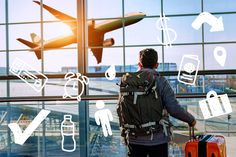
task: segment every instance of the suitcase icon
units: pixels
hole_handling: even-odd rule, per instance
[[[232,112],[232,108],[227,94],[219,95],[214,91],[213,90],[208,92],[205,100],[203,100],[199,101],[199,105],[203,115],[204,119],[206,119],[219,116],[226,114],[228,114]],[[214,97],[211,97],[212,96]]]

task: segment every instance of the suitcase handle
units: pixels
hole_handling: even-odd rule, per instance
[[[194,133],[194,127],[189,126],[189,140],[195,139],[194,138],[195,134]]]

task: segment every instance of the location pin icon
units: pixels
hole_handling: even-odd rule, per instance
[[[226,59],[227,55],[227,53],[224,47],[218,46],[214,49],[214,56],[217,62],[223,67],[225,64]]]
[[[116,72],[115,67],[116,66],[112,65],[106,70],[105,75],[105,77],[109,80],[113,80],[116,76]]]

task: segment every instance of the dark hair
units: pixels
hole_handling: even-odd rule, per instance
[[[158,60],[158,56],[157,51],[151,48],[147,48],[142,50],[139,52],[139,58],[140,62],[144,68],[150,68],[152,69],[155,64],[156,64]]]

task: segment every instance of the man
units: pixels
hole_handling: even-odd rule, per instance
[[[150,73],[154,74],[155,78],[155,84],[158,95],[158,97],[164,109],[166,109],[169,114],[174,117],[189,124],[191,126],[195,126],[196,122],[195,118],[181,107],[176,99],[175,95],[168,81],[164,77],[160,76],[156,70],[158,66],[158,54],[154,49],[148,48],[140,51],[139,56],[139,62],[138,64],[139,68],[139,72],[146,71],[150,72]],[[128,130],[132,130],[126,128],[124,132],[123,131],[123,136],[126,137],[127,144],[129,149],[128,156],[133,157],[147,157],[148,154],[151,157],[168,157],[168,143],[171,137],[166,135],[166,130],[163,125],[160,130],[156,131],[152,134],[148,135],[143,134],[131,134]],[[124,124],[121,123],[123,116],[126,116],[122,112],[122,107],[120,104],[125,98],[120,95],[119,100],[119,105],[117,109],[118,115],[120,119],[121,127],[125,128]],[[128,126],[132,126],[134,128],[136,127],[131,125],[125,125]],[[144,115],[149,116],[149,113]],[[131,115],[132,113],[130,110],[129,112]],[[154,125],[160,125],[161,123]],[[142,102],[147,102],[146,100]],[[151,117],[151,112],[150,115]],[[143,126],[145,125],[140,125]]]

